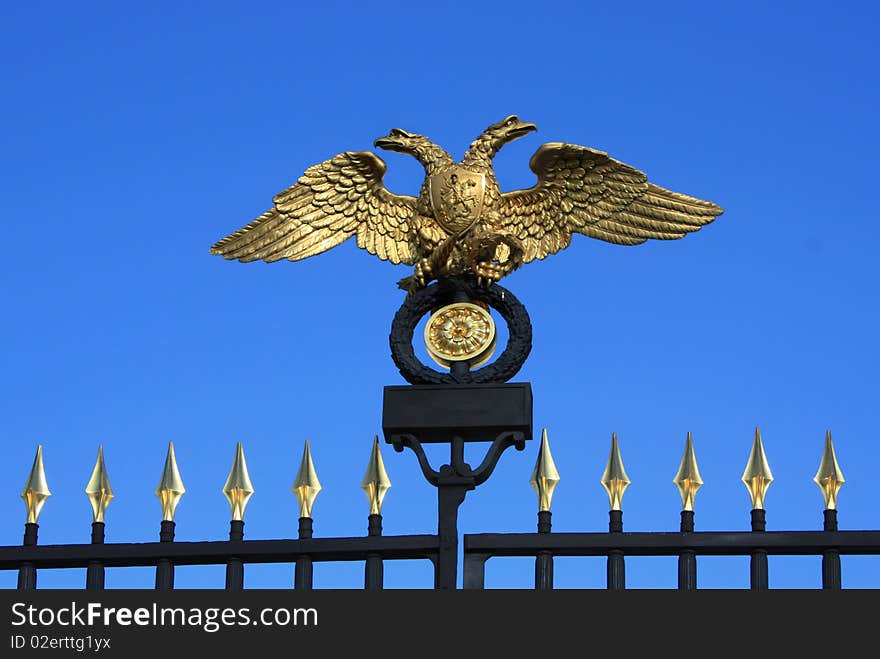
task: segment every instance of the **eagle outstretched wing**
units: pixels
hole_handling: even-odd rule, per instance
[[[273,197],[274,207],[247,225],[216,243],[210,253],[245,262],[260,260],[272,262],[284,259],[295,261],[324,252],[357,234],[357,246],[395,264],[414,264],[418,257],[409,224],[415,209],[415,198],[391,193],[382,182],[386,169],[385,162],[371,152],[345,152],[307,169],[296,184]]]
[[[605,153],[585,147],[562,143],[546,143],[539,148],[530,161],[530,167],[539,179],[535,187],[502,194],[499,211],[502,230],[522,241],[524,262],[541,259],[569,246],[573,231],[615,244],[636,245],[651,239],[677,239],[708,224],[724,211],[713,203],[671,191],[649,183],[644,173],[610,157]]]

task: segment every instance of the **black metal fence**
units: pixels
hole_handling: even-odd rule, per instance
[[[313,538],[311,518],[300,518],[298,539],[259,540],[243,540],[243,522],[231,521],[229,541],[174,542],[174,522],[162,521],[159,542],[139,543],[103,543],[104,523],[93,522],[92,544],[37,545],[37,523],[26,523],[23,546],[0,547],[0,570],[18,569],[18,588],[22,590],[36,589],[38,570],[64,568],[87,568],[85,589],[100,590],[104,588],[104,569],[108,567],[154,566],[156,570],[155,588],[159,590],[174,589],[174,566],[193,565],[226,565],[226,590],[243,589],[245,565],[259,563],[295,563],[293,582],[296,589],[312,589],[313,562],[362,561],[365,565],[364,589],[375,590],[383,588],[383,563],[388,560],[419,559],[436,560],[440,539],[435,535],[381,536],[381,515],[371,515],[369,519],[369,535],[365,537],[335,538]]]
[[[0,570],[18,570],[18,589],[35,590],[39,571],[60,568],[86,568],[85,589],[103,590],[105,568],[144,566],[155,568],[155,589],[173,590],[176,565],[226,565],[226,590],[244,589],[246,565],[264,563],[294,563],[293,588],[307,590],[313,586],[313,563],[351,561],[364,563],[364,589],[383,589],[385,561],[421,559],[433,562],[436,588],[456,589],[459,558],[457,513],[467,493],[488,479],[506,448],[522,450],[532,434],[531,389],[527,383],[495,385],[438,385],[386,387],[383,414],[384,439],[398,451],[412,450],[425,477],[438,491],[438,534],[383,536],[379,470],[369,496],[379,504],[369,517],[366,537],[314,538],[308,495],[310,458],[307,451],[297,479],[302,507],[297,539],[245,540],[241,515],[249,495],[246,471],[232,472],[225,491],[233,511],[228,541],[176,542],[173,510],[183,486],[176,495],[174,453],[169,449],[162,500],[165,518],[161,523],[158,543],[104,543],[103,509],[113,495],[97,464],[90,488],[95,515],[90,544],[38,545],[37,516],[47,493],[39,451],[25,496],[29,514],[22,545],[0,547]],[[836,494],[843,481],[828,436],[823,464],[815,480],[825,495],[824,528],[820,531],[767,531],[762,496],[771,480],[758,433],[743,481],[752,495],[751,532],[695,532],[693,497],[701,482],[689,442],[676,482],[682,494],[683,508],[679,532],[624,532],[620,499],[629,482],[616,451],[616,437],[603,481],[611,501],[608,533],[552,533],[550,499],[558,477],[544,437],[532,481],[539,497],[538,532],[463,535],[464,589],[483,589],[486,563],[492,557],[535,557],[535,589],[550,590],[554,585],[554,561],[557,557],[598,556],[607,559],[607,589],[625,590],[626,556],[678,556],[678,589],[697,589],[698,556],[750,556],[750,587],[756,591],[768,589],[768,555],[820,555],[823,589],[841,589],[841,555],[880,555],[880,530],[838,530]],[[434,470],[421,444],[446,443],[450,448],[449,462]],[[464,462],[464,443],[491,441],[485,457],[475,469]]]
[[[755,590],[768,589],[768,555],[809,555],[821,557],[822,588],[841,589],[841,555],[880,555],[880,531],[837,530],[836,510],[825,510],[825,528],[821,531],[764,531],[763,510],[753,510],[751,531],[693,532],[693,512],[683,511],[680,532],[623,532],[621,511],[611,511],[608,533],[551,533],[549,512],[540,512],[538,533],[464,534],[464,589],[484,589],[486,561],[494,557],[535,557],[535,589],[552,590],[555,557],[605,557],[607,561],[607,589],[624,590],[626,556],[678,556],[678,590],[697,589],[698,556],[750,556],[750,587]],[[226,590],[242,590],[246,564],[295,563],[292,585],[297,589],[312,589],[312,565],[317,562],[363,562],[365,590],[382,590],[384,562],[396,560],[426,559],[435,564],[435,584],[444,581],[437,569],[441,535],[381,535],[382,515],[370,515],[367,537],[311,538],[311,518],[301,518],[299,539],[243,540],[243,522],[231,522],[229,541],[174,542],[174,522],[162,522],[159,542],[103,544],[103,523],[93,523],[92,543],[37,546],[37,524],[26,523],[24,545],[0,547],[0,570],[18,570],[18,589],[36,589],[38,570],[65,568],[86,568],[85,589],[98,591],[104,588],[104,569],[118,567],[156,567],[155,589],[166,590],[174,588],[174,566],[201,565],[226,565]]]
[[[613,590],[625,589],[625,556],[678,556],[678,590],[693,590],[697,588],[697,556],[750,556],[750,588],[765,591],[768,587],[768,555],[821,555],[822,588],[841,589],[841,555],[880,555],[880,531],[840,531],[837,527],[837,511],[825,509],[823,531],[766,531],[764,509],[752,510],[752,530],[735,532],[694,532],[694,511],[682,511],[680,532],[623,532],[622,511],[610,511],[609,533],[551,533],[550,512],[539,512],[538,533],[474,534],[464,536],[464,588],[484,589],[486,561],[492,557],[535,556],[535,589],[552,590],[554,558],[573,556],[607,556],[607,588]]]

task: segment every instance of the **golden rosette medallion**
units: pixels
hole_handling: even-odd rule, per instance
[[[459,302],[442,307],[431,315],[425,327],[424,338],[428,354],[440,365],[449,369],[453,362],[467,361],[472,369],[487,362],[494,352],[497,337],[495,324],[490,314],[485,308],[473,303]]]

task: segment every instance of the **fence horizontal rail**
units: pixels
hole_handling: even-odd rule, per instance
[[[611,551],[620,551],[627,555],[642,556],[674,556],[685,550],[691,550],[702,555],[748,555],[758,549],[774,555],[817,555],[832,548],[842,554],[880,554],[880,531],[855,531],[699,532],[686,533],[676,532],[569,533],[469,534],[464,536],[464,554],[481,554],[487,556],[534,556],[539,552],[550,552],[556,556],[605,556]]]
[[[21,546],[0,546],[0,570],[18,569],[24,562],[38,569],[88,567],[91,562],[96,561],[107,567],[155,566],[161,560],[168,560],[177,565],[225,564],[230,558],[246,563],[278,563],[293,562],[305,555],[315,562],[328,561],[359,561],[374,555],[384,560],[413,559],[434,559],[439,549],[438,535],[367,536],[366,537],[225,541],[128,543]]]

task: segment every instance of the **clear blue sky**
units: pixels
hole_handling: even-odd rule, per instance
[[[381,418],[382,386],[403,383],[388,354],[388,326],[403,297],[394,282],[407,273],[347,244],[301,263],[238,264],[208,254],[209,245],[257,216],[309,166],[346,150],[366,150],[393,126],[428,135],[458,157],[484,127],[514,112],[540,130],[505,148],[495,161],[505,191],[533,185],[528,159],[543,141],[564,141],[598,148],[646,172],[654,183],[719,203],[726,211],[715,223],[680,241],[620,247],[577,236],[567,251],[514,273],[503,283],[528,306],[534,325],[534,350],[516,380],[533,383],[536,434],[545,426],[562,479],[553,504],[554,531],[606,530],[608,500],[598,481],[615,431],[632,484],[623,501],[626,530],[677,530],[680,501],[672,481],[690,430],[705,483],[696,500],[698,530],[747,530],[750,502],[740,478],[758,425],[775,478],[767,497],[769,530],[821,529],[822,498],[812,479],[829,428],[847,481],[840,495],[841,529],[876,529],[878,492],[878,351],[876,174],[878,83],[877,9],[872,3],[431,3],[152,3],[148,9],[109,3],[6,3],[1,10],[0,205],[4,237],[0,388],[0,544],[20,543],[25,509],[18,496],[40,442],[52,495],[40,519],[40,543],[88,542],[91,510],[83,492],[101,442],[116,497],[108,512],[107,541],[138,542],[157,539],[161,508],[153,495],[171,438],[188,491],[178,509],[178,540],[225,539],[230,515],[221,493],[237,441],[243,442],[256,492],[246,513],[247,538],[294,537],[298,510],[290,489],[307,437],[324,489],[314,507],[316,536],[363,535],[368,508],[359,486]],[[522,453],[506,453],[495,475],[465,502],[459,523],[463,532],[532,531],[537,503],[527,481],[539,446],[536,440]],[[392,486],[384,508],[386,534],[435,531],[436,499],[410,453],[398,454],[382,443]],[[817,587],[819,558],[770,558],[770,587]],[[701,587],[747,587],[747,558],[699,559]],[[675,587],[675,559],[632,559],[626,567],[631,587]],[[563,559],[556,568],[559,587],[603,587],[603,559]],[[390,189],[415,195],[423,171],[407,156],[384,152]],[[531,587],[531,559],[489,562],[487,586]],[[880,558],[843,559],[844,587],[880,587]],[[316,587],[359,587],[362,564],[316,566]],[[389,587],[431,587],[428,564],[388,564]],[[292,565],[248,568],[247,586],[282,586],[292,581]],[[223,587],[220,567],[178,568],[179,587]],[[107,587],[152,587],[153,569],[108,570]],[[42,587],[81,587],[85,570],[40,573]],[[6,572],[0,586],[13,588],[16,575]]]

